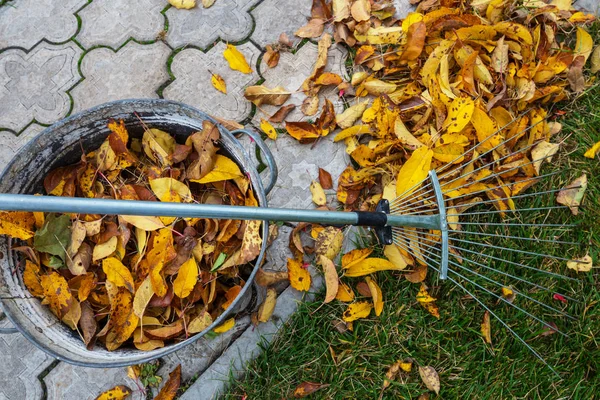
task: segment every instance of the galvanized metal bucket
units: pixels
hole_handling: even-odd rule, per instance
[[[274,185],[277,178],[276,164],[268,148],[256,133],[246,130],[229,131],[208,115],[184,104],[165,100],[133,99],[104,104],[65,119],[46,129],[17,153],[0,178],[0,193],[30,194],[43,193],[43,179],[51,169],[77,162],[81,158],[82,150],[88,151],[98,148],[108,135],[107,122],[111,119],[123,119],[132,137],[142,137],[143,128],[137,116],[148,126],[169,132],[181,143],[191,134],[202,129],[202,122],[207,119],[216,124],[220,130],[222,151],[232,158],[249,177],[260,207],[267,207],[266,196]],[[3,329],[0,333],[20,332],[40,349],[58,359],[72,364],[90,367],[118,367],[147,362],[178,350],[199,339],[228,318],[247,307],[252,293],[253,279],[265,255],[268,233],[268,222],[262,225],[263,243],[258,257],[244,287],[231,306],[204,331],[178,343],[168,345],[163,348],[145,352],[132,348],[123,348],[110,352],[100,346],[88,351],[77,333],[60,322],[51,312],[29,293],[23,283],[22,272],[18,256],[11,248],[16,242],[4,236],[0,237],[0,301],[6,315],[16,329]],[[236,138],[237,134],[247,134],[260,149],[269,173],[266,190],[247,150]]]

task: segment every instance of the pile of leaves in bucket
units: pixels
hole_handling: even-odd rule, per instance
[[[23,280],[30,293],[43,300],[58,318],[78,333],[90,350],[97,341],[112,351],[129,342],[138,349],[147,351],[162,347],[169,341],[179,341],[204,330],[231,305],[242,289],[249,274],[246,265],[257,257],[262,246],[261,221],[215,220],[211,219],[137,216],[67,215],[19,212],[0,213],[1,232],[28,242],[17,249],[26,257]],[[249,180],[232,160],[218,152],[219,130],[210,121],[204,121],[203,130],[190,135],[185,144],[179,144],[167,132],[146,128],[141,139],[130,138],[123,122],[112,121],[108,125],[111,132],[100,148],[82,156],[80,163],[52,170],[43,181],[47,195],[58,196],[135,200],[258,206]],[[214,330],[221,333],[232,327],[234,323],[233,318]]]

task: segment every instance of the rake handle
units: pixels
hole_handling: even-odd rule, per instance
[[[186,218],[202,218],[273,221],[288,222],[304,222],[335,225],[347,225],[381,227],[386,226],[396,226],[413,227],[429,229],[439,229],[440,222],[438,215],[415,216],[391,215],[381,212],[348,212],[259,207],[162,202],[152,201],[142,201],[39,196],[16,194],[0,194],[0,210],[9,211],[33,211],[59,213],[152,216],[166,216]]]

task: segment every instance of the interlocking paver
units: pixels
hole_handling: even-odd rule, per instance
[[[296,43],[301,40],[294,36],[294,32],[299,28],[307,23],[311,15],[311,1],[283,0],[264,0],[251,12],[254,17],[256,24],[252,37],[255,42],[263,47],[269,44],[276,43],[281,33],[285,32],[291,40]]]
[[[209,8],[205,9],[200,5],[190,10],[182,10],[172,7],[165,13],[169,22],[169,28],[167,36],[168,43],[175,48],[187,45],[192,45],[205,49],[219,39],[230,42],[238,42],[243,40],[251,33],[253,25],[252,18],[248,12],[259,0],[218,0]]]
[[[261,51],[249,42],[235,47],[242,53],[253,70],[249,75],[230,69],[228,64],[223,55],[227,44],[220,42],[205,53],[199,50],[191,48],[179,52],[174,58],[171,66],[171,70],[176,79],[164,89],[163,94],[164,98],[183,102],[215,116],[233,120],[241,121],[249,115],[252,105],[243,98],[244,87],[254,84],[259,78],[256,68],[256,62]],[[227,84],[227,94],[218,91],[211,85],[211,72],[220,74]]]
[[[16,153],[16,152],[30,140],[39,134],[45,127],[32,122],[22,133],[17,136],[8,131],[0,131],[0,143],[2,144],[0,147],[0,173]]]
[[[0,400],[34,400],[41,399],[43,394],[41,383],[37,378],[39,374],[52,364],[54,359],[39,350],[24,337],[20,333],[14,334],[6,334],[0,335],[0,363],[2,366],[2,371],[0,374]],[[0,322],[0,328],[13,327],[9,320],[5,319]]]
[[[314,119],[314,116],[307,117],[301,112],[300,107],[306,96],[301,90],[302,83],[311,75],[318,52],[317,45],[308,42],[293,54],[289,52],[281,53],[278,65],[274,68],[269,68],[263,59],[260,65],[260,71],[265,80],[264,85],[270,88],[281,86],[293,93],[285,104],[294,104],[298,106],[287,116],[286,121],[294,121]],[[335,73],[341,76],[346,76],[344,63],[347,53],[342,47],[334,45],[329,49],[326,71]],[[338,93],[335,87],[330,86],[321,89],[319,95],[321,108],[325,98],[331,100],[337,112],[343,111],[343,105],[339,100]],[[255,116],[254,121],[258,127],[261,118],[266,118],[276,112],[279,106],[261,105]]]
[[[108,48],[96,48],[85,54],[81,63],[81,70],[85,79],[71,91],[74,103],[73,113],[109,101],[131,98],[158,98],[156,91],[168,78],[166,62],[171,52],[170,48],[163,42],[157,42],[145,45],[130,41],[116,53]]]
[[[164,16],[160,13],[166,5],[166,1],[154,0],[138,0],[134,1],[122,0],[95,0],[78,13],[82,20],[81,29],[76,38],[86,48],[96,45],[106,45],[115,49],[130,38],[143,41],[153,41],[164,28]]]
[[[63,362],[59,364],[43,378],[47,389],[47,400],[84,399],[93,399],[105,391],[110,389],[117,385],[125,385],[134,391],[137,387],[136,382],[129,378],[125,368],[90,368],[74,366]],[[143,399],[144,397],[139,392],[134,395],[133,399]]]
[[[11,129],[18,132],[34,119],[41,123],[50,124],[65,116],[68,112],[71,105],[67,90],[81,79],[77,69],[77,63],[82,51],[78,46],[71,42],[65,44],[57,45],[42,42],[28,53],[18,49],[10,49],[0,53],[0,128]]]
[[[0,49],[7,47],[18,47],[29,49],[43,39],[56,43],[63,42],[71,38],[77,31],[78,23],[74,13],[88,2],[84,0],[63,0],[59,1],[49,0],[18,0],[0,8]]]

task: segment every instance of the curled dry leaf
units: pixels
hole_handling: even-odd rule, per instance
[[[491,335],[491,327],[490,316],[489,311],[486,310],[484,314],[483,320],[481,324],[481,332],[484,339],[486,343],[491,345],[492,344]]]
[[[271,45],[267,45],[266,47],[266,51],[263,57],[263,59],[269,68],[274,68],[278,65],[280,57],[280,53],[279,50],[274,50],[272,46]]]
[[[262,85],[256,86],[250,86],[246,88],[244,94],[247,99],[255,104],[255,105],[259,106],[263,104],[274,105],[282,105],[290,97],[291,93],[284,88],[280,86],[270,89]]]
[[[267,294],[264,301],[260,306],[258,310],[258,321],[264,323],[268,321],[271,317],[275,309],[277,298],[277,291],[273,288],[267,288]]]
[[[295,33],[296,36],[303,38],[315,38],[319,37],[323,33],[325,25],[325,20],[318,18],[313,18],[305,25],[299,28]]]
[[[154,400],[170,400],[174,399],[181,384],[181,365],[179,365],[169,374],[169,378],[164,385]]]
[[[295,109],[296,105],[292,104],[288,104],[290,105],[283,106],[277,110],[278,111],[269,118],[269,122],[276,123],[281,123],[285,121],[285,119],[289,113]]]
[[[423,382],[429,390],[433,391],[437,394],[439,394],[440,388],[440,381],[439,376],[436,370],[432,366],[427,366],[423,367],[419,366],[419,374]]]
[[[339,284],[339,280],[335,265],[330,259],[323,255],[319,255],[319,262],[323,269],[325,279],[326,289],[326,295],[324,303],[328,303],[335,299],[338,293]]]

